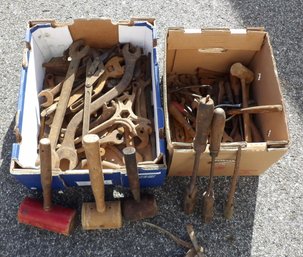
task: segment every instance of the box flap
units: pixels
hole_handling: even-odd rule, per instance
[[[167,49],[179,49],[177,50],[188,49],[223,48],[229,50],[246,50],[257,51],[261,48],[266,32],[262,31],[248,30],[238,30],[235,34],[235,30],[225,29],[208,29],[198,30],[174,29],[172,30],[168,30],[167,39]]]
[[[114,24],[110,19],[75,19],[73,24],[69,25],[69,29],[72,37],[74,41],[76,40],[85,38],[86,44],[92,47],[97,48],[109,48],[118,43],[119,42],[118,33],[118,24]]]

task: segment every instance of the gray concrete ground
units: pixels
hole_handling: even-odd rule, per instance
[[[0,61],[1,69],[0,92],[0,148],[1,152],[0,193],[0,256],[183,256],[186,251],[165,236],[139,222],[135,223],[125,223],[121,230],[83,232],[79,225],[72,237],[66,237],[18,224],[16,218],[18,206],[25,195],[42,196],[32,192],[21,185],[9,174],[9,165],[12,145],[14,138],[12,131],[18,96],[22,50],[27,20],[39,18],[54,18],[65,20],[81,17],[111,17],[117,20],[126,19],[132,16],[147,16],[156,17],[159,35],[159,61],[162,65],[165,30],[168,26],[183,26],[189,28],[214,27],[223,27],[264,26],[270,34],[288,114],[289,130],[292,142],[288,154],[259,177],[240,178],[235,217],[232,221],[225,221],[222,217],[223,204],[227,192],[228,180],[224,178],[215,179],[216,195],[216,214],[214,222],[209,225],[203,225],[200,220],[200,209],[191,217],[185,216],[181,211],[180,205],[187,178],[168,178],[164,186],[153,190],[157,197],[161,213],[150,221],[167,229],[188,241],[185,226],[189,221],[194,225],[198,238],[203,245],[208,256],[303,256],[303,193],[302,162],[303,158],[302,139],[303,126],[301,113],[303,104],[302,81],[302,61],[303,54],[302,23],[303,5],[302,0],[278,1],[248,0],[198,1],[194,0],[180,1],[98,1],[85,0],[80,2],[68,0],[48,1],[2,1],[0,9]],[[70,189],[62,195],[55,195],[55,201],[80,209],[81,202],[93,199],[88,188],[78,190]],[[206,187],[206,179],[200,179],[202,187]]]

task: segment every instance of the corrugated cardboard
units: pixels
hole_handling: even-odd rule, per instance
[[[194,74],[197,67],[215,71],[228,73],[232,64],[236,62],[241,62],[254,72],[256,77],[251,86],[253,97],[258,105],[283,104],[279,81],[270,43],[268,34],[261,29],[254,28],[237,30],[224,29],[187,30],[180,28],[168,30],[166,41],[163,82],[163,88],[165,120],[165,131],[169,156],[169,176],[189,176],[192,172],[194,157],[194,151],[191,144],[172,142],[171,138],[168,111],[166,78],[168,73],[185,73]],[[245,176],[258,175],[262,173],[283,156],[287,150],[289,138],[287,124],[285,116],[285,111],[278,113],[271,113],[255,115],[257,124],[260,129],[265,141],[260,143],[250,143],[240,142],[243,146],[242,156],[240,166],[240,175]],[[221,150],[216,162],[215,175],[220,176],[232,175],[234,167],[234,161],[236,157],[237,143],[225,143],[221,145]],[[201,161],[198,175],[204,176],[209,174],[210,162],[208,147],[201,157]]]

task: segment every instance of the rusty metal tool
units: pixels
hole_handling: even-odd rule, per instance
[[[133,196],[133,200],[129,198],[124,201],[122,206],[123,214],[124,218],[131,221],[142,220],[140,219],[150,218],[154,217],[158,212],[158,209],[154,195],[146,194],[141,194],[140,189],[140,184],[137,164],[136,155],[136,149],[133,147],[127,147],[123,149],[123,153],[125,161],[126,170],[128,178],[129,185]]]
[[[92,94],[92,87],[93,85],[99,78],[104,72],[105,70],[103,63],[101,62],[99,57],[95,57],[93,61],[91,61],[91,59],[88,60],[86,72],[85,90],[84,101],[83,119],[82,136],[86,135],[87,134],[89,130],[90,120],[90,109]]]
[[[241,83],[242,95],[242,104],[243,108],[247,108],[248,106],[249,95],[249,91],[247,87],[254,79],[254,73],[250,70],[240,63],[236,63],[231,66],[230,71],[231,75],[236,77],[240,79]],[[252,140],[250,124],[250,117],[248,113],[243,113],[243,117],[244,133],[245,139],[247,142],[251,142]]]
[[[99,143],[100,145],[107,144],[119,144],[123,143],[123,134],[119,131],[116,129],[114,130],[103,137],[99,139]],[[82,147],[77,149],[77,153],[81,153],[84,152],[84,148]]]
[[[100,148],[98,135],[92,134],[86,134],[83,139],[83,144],[87,160],[91,185],[95,200],[95,204],[94,202],[83,203],[82,208],[81,216],[81,220],[82,226],[84,230],[104,229],[122,228],[122,221],[121,208],[120,201],[109,201],[105,202],[105,198],[104,193],[105,190],[104,185],[104,179],[102,169],[102,162],[99,153],[99,148]]]
[[[175,105],[176,104],[170,103],[168,107],[169,112],[172,117],[178,122],[191,137],[195,137],[195,131],[192,127],[186,120],[185,118],[179,110]]]
[[[194,248],[196,252],[196,256],[201,257],[205,257],[203,253],[204,250],[202,246],[199,244],[194,231],[193,226],[192,224],[187,224],[186,227],[188,233],[192,243],[193,247]]]
[[[65,208],[58,205],[52,205],[51,192],[52,175],[51,156],[51,148],[50,141],[47,137],[40,140],[40,156],[41,164],[40,168],[41,172],[41,181],[43,192],[43,203],[38,200],[34,199],[28,197],[24,199],[19,208],[18,213],[18,221],[21,223],[27,224],[58,233],[69,235],[73,229],[76,212],[75,210],[69,208]]]
[[[207,190],[203,194],[203,201],[202,218],[205,223],[210,223],[213,217],[214,213],[214,197],[213,184],[213,180],[215,165],[215,159],[218,155],[220,148],[220,146],[223,135],[225,124],[226,117],[225,112],[222,108],[216,108],[214,111],[213,118],[211,126],[211,133],[210,150],[209,148],[211,159],[211,165]]]
[[[234,103],[239,104],[241,103],[241,99],[240,95],[241,91],[241,84],[238,78],[230,74],[230,87],[232,91]],[[242,125],[242,118],[240,115],[235,123],[234,119],[233,122],[233,127],[234,127],[231,133],[230,132],[231,136],[236,140],[234,141],[240,141],[244,140],[243,130]]]
[[[75,78],[76,73],[80,63],[80,60],[87,54],[89,50],[89,46],[84,46],[84,40],[79,40],[74,42],[73,42],[69,49],[69,55],[71,59],[70,65],[66,75],[66,78],[62,86],[60,97],[51,128],[49,138],[51,142],[52,152],[54,152],[57,144],[61,128],[71,92]],[[57,157],[53,154],[54,159]],[[56,162],[58,160],[52,160]]]
[[[123,92],[127,88],[131,81],[133,75],[136,62],[141,54],[141,49],[136,47],[134,51],[130,49],[130,44],[125,44],[122,50],[123,56],[125,60],[125,71],[123,76],[118,85],[110,90],[106,93],[92,102],[91,105],[91,114],[95,112],[100,108],[107,102],[112,100]],[[77,154],[74,143],[74,140],[77,128],[82,120],[83,114],[83,110],[81,110],[72,118],[67,127],[66,134],[61,146],[57,151],[58,159],[58,167],[63,159],[63,166],[65,169],[73,169],[77,166],[78,160]],[[64,162],[67,162],[67,167],[64,167]]]
[[[212,118],[213,117],[214,103],[210,96],[206,96],[208,97],[201,98],[198,103],[196,121],[196,134],[194,138],[193,144],[193,148],[195,152],[195,157],[193,169],[191,178],[190,183],[186,189],[184,203],[184,211],[187,215],[193,213],[196,201],[198,189],[197,191],[196,179],[199,168],[201,154],[205,151]]]
[[[185,248],[191,249],[192,245],[190,242],[185,241],[174,235],[170,232],[163,228],[157,225],[144,221],[145,222],[141,222],[145,225],[147,225],[158,230],[160,232],[166,235],[170,238],[177,244]]]
[[[54,100],[54,98],[60,91],[62,87],[63,83],[63,81],[55,85],[55,81],[54,76],[53,74],[47,74],[45,78],[46,81],[50,88],[45,89],[39,92],[38,96],[40,99],[42,108],[43,107],[47,107],[53,104]]]
[[[120,66],[123,59],[124,58],[116,56],[112,58],[105,64],[104,70],[99,80],[96,84],[97,84],[92,91],[92,100],[94,100],[99,96],[103,89],[108,78],[120,78],[124,73],[124,66]],[[84,102],[83,98],[81,98],[76,101],[69,106],[71,112],[77,112],[81,110],[83,108]],[[101,62],[101,57],[100,60]]]
[[[234,172],[231,181],[230,185],[230,189],[228,195],[224,211],[224,215],[226,219],[232,219],[234,211],[234,199],[237,183],[239,174],[241,157],[241,153],[242,149],[241,146],[238,146],[235,163]]]

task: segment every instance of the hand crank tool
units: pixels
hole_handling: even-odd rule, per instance
[[[195,157],[193,169],[191,178],[190,183],[186,189],[184,203],[184,211],[187,215],[193,213],[196,201],[198,189],[197,191],[196,179],[199,168],[201,154],[205,151],[209,132],[214,110],[214,103],[210,96],[208,96],[200,99],[198,105],[197,115],[196,120],[196,134],[193,142],[193,146],[195,153]]]

